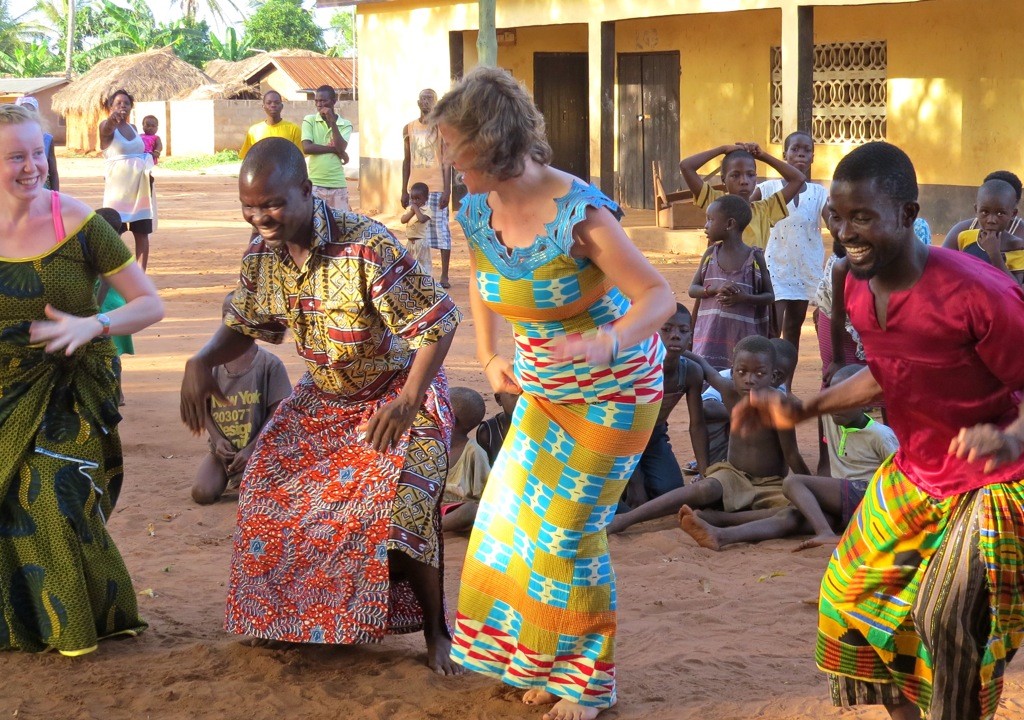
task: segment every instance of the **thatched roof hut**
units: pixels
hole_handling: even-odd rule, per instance
[[[201,85],[175,98],[185,100],[258,100],[262,98],[259,87],[239,82],[219,83]]]
[[[214,83],[213,79],[193,66],[178,58],[170,47],[133,55],[110,58],[100,61],[87,72],[54,95],[53,108],[66,117],[67,125],[67,144],[70,149],[90,151],[98,148],[97,126],[105,113],[101,104],[115,89],[124,88],[134,96],[136,101],[165,100],[181,96],[204,84]]]
[[[218,59],[212,60],[204,66],[205,73],[213,78],[215,82],[229,84],[233,82],[242,82],[255,71],[266,64],[272,57],[327,57],[322,54],[314,51],[299,49],[282,49],[269,52],[261,52],[237,62],[231,62]]]

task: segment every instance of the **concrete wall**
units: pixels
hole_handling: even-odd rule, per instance
[[[139,128],[144,115],[155,115],[160,122],[159,134],[164,142],[165,156],[177,156],[209,154],[222,150],[239,148],[249,127],[265,118],[260,100],[219,100],[193,100],[140,102],[136,104],[131,121]],[[304,116],[317,111],[312,101],[286,102],[283,113],[285,119],[300,125]],[[339,114],[353,122],[354,132],[358,132],[358,104],[352,101],[340,101],[336,109]]]
[[[516,41],[514,45],[503,45],[498,48],[498,65],[506,69],[532,92],[534,87],[534,52],[588,52],[588,31],[586,23],[572,25],[560,25],[521,27],[516,28]],[[478,59],[476,43],[478,32],[474,30],[463,33],[464,45],[464,64],[467,69],[476,66]]]
[[[888,41],[888,76],[887,139],[905,149],[913,160],[921,183],[923,213],[936,231],[944,231],[956,220],[973,215],[974,192],[986,174],[998,168],[1024,174],[1024,146],[1020,141],[1020,120],[1024,107],[1024,72],[1017,49],[1017,31],[1024,23],[1024,5],[1017,0],[986,0],[982,4],[955,0],[934,0],[911,6],[828,8],[815,11],[816,42],[883,38]],[[836,147],[817,152],[816,164],[829,175],[846,148]],[[980,24],[981,12],[990,22]]]
[[[499,47],[499,63],[521,63],[520,78],[532,85],[532,63],[527,61],[527,53],[551,50],[541,39],[532,44],[534,28],[557,42],[575,37],[574,25],[586,25],[591,59],[591,173],[614,172],[614,168],[600,168],[600,59],[598,50],[601,21],[616,21],[619,51],[635,51],[637,40],[649,44],[654,29],[659,50],[679,49],[682,57],[682,148],[734,141],[737,137],[718,138],[727,130],[746,129],[746,137],[768,138],[769,44],[778,44],[784,27],[792,28],[799,0],[677,0],[669,5],[661,0],[502,0],[497,7],[497,28],[518,28],[517,47],[513,52]],[[449,32],[464,32],[464,37],[479,27],[477,3],[443,0],[431,4],[399,1],[356,6],[360,62],[359,90],[363,116],[360,194],[365,209],[396,210],[400,193],[403,125],[416,116],[415,100],[420,89],[431,86],[441,92],[449,86]],[[959,0],[815,0],[820,15],[842,10],[841,6],[856,4],[861,31],[888,32],[891,26],[876,19],[895,9],[913,18],[918,7],[955,5]],[[476,60],[475,33],[464,45],[464,68],[468,71]],[[961,32],[972,23],[949,23],[951,32]],[[1016,0],[990,0],[1007,7]],[[710,111],[721,128],[706,119]],[[912,21],[898,31],[914,30]],[[787,97],[787,106],[792,112],[793,100]],[[979,35],[974,44],[988,41]],[[1017,27],[1004,22],[1001,27]]]

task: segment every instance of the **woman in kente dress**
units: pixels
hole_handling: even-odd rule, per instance
[[[110,225],[79,201],[43,187],[48,170],[42,131],[36,118],[18,105],[0,105],[0,650],[41,651],[51,649],[73,656],[90,652],[104,636],[137,634],[147,626],[138,616],[136,598],[127,569],[106,528],[122,483],[122,452],[117,430],[118,359],[110,336],[138,332],[162,317],[162,306],[155,289]],[[99,275],[122,294],[128,304],[107,314],[99,313],[93,288]]]
[[[452,657],[463,666],[525,689],[526,704],[557,703],[544,717],[551,720],[592,718],[615,703],[616,596],[605,528],[655,424],[662,397],[662,346],[655,331],[676,309],[669,285],[627,238],[617,221],[619,207],[595,188],[548,165],[552,153],[544,135],[544,120],[525,90],[504,70],[479,67],[439,102],[432,116],[470,193],[457,216],[470,243],[470,303],[475,322],[478,358],[494,392],[523,392],[483,495],[464,565]],[[501,318],[511,322],[516,347],[514,361],[497,352]]]

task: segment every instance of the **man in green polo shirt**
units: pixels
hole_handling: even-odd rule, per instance
[[[313,194],[322,199],[332,208],[343,211],[350,211],[344,165],[349,159],[346,152],[347,144],[353,128],[352,123],[336,114],[334,109],[337,101],[335,88],[325,85],[315,90],[314,101],[318,112],[307,116],[303,119],[301,136],[303,152],[308,156],[308,174],[313,186]]]

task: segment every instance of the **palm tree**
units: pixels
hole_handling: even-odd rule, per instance
[[[210,38],[211,47],[214,53],[217,58],[231,62],[237,62],[249,56],[254,52],[257,52],[245,38],[238,40],[236,32],[233,27],[227,27],[223,41],[211,33]]]
[[[30,22],[26,18],[30,11],[17,16],[12,16],[9,5],[9,0],[0,0],[0,52],[10,53],[19,48],[25,39],[33,39],[37,41],[45,36],[47,30],[44,26]]]
[[[202,3],[211,16],[224,23],[224,10],[221,4],[221,0],[202,0]],[[185,17],[194,20],[196,17],[200,4],[200,0],[178,0]],[[234,0],[226,0],[227,4],[237,13],[241,14],[239,7],[235,4]]]
[[[128,7],[122,7],[109,0],[101,0],[98,10],[101,18],[103,41],[85,53],[91,63],[107,57],[139,53],[152,49],[175,44],[182,38],[186,30],[180,27],[157,24],[151,10],[144,0],[133,0]]]

